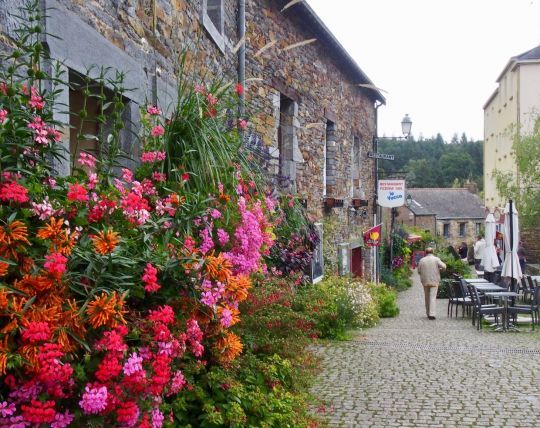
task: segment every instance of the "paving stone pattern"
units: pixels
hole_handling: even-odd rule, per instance
[[[497,333],[486,329],[479,333],[468,318],[461,319],[461,308],[458,318],[446,318],[447,300],[438,300],[437,319],[433,321],[426,319],[422,287],[416,272],[413,276],[413,288],[399,294],[400,317],[383,320],[377,327],[359,332],[353,341],[328,344],[314,349],[322,359],[323,370],[312,392],[326,403],[323,413],[330,427],[540,427],[540,335],[525,327],[518,333]]]

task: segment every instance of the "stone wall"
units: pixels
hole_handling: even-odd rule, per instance
[[[260,143],[269,154],[269,172],[275,176],[286,176],[285,189],[307,200],[307,211],[313,221],[333,220],[338,226],[329,241],[335,244],[361,237],[361,231],[372,225],[374,192],[373,160],[367,158],[375,129],[375,100],[373,92],[358,86],[359,78],[329,44],[327,34],[316,34],[312,26],[307,24],[297,6],[281,11],[286,2],[281,0],[258,0],[246,3],[246,111],[249,121],[246,139]],[[63,40],[46,39],[53,57],[64,62],[65,69],[84,73],[91,65],[113,66],[127,73],[128,84],[135,89],[131,95],[134,113],[138,105],[159,99],[165,111],[175,102],[175,81],[182,55],[185,59],[184,68],[188,75],[194,72],[193,84],[215,75],[233,83],[237,81],[237,55],[234,48],[237,43],[237,0],[223,0],[224,10],[223,45],[219,44],[202,21],[202,0],[42,0],[43,8],[50,9],[45,28]],[[20,1],[0,0],[0,42],[7,45],[15,23],[6,12],[15,10]],[[351,205],[351,197],[364,193],[362,199],[370,201],[369,206],[354,210]],[[322,200],[325,195],[344,201],[341,206],[324,210]],[[365,251],[365,271],[371,272],[371,260]],[[292,45],[316,38],[312,43],[288,49]]]
[[[476,241],[476,224],[479,223],[483,226],[485,222],[481,219],[461,219],[457,220],[437,219],[437,232],[445,241],[447,245],[451,245],[457,248],[462,242],[466,242],[469,246],[474,244]],[[445,238],[443,233],[444,229],[444,224],[449,224],[449,237]],[[465,234],[461,237],[459,227],[460,223],[465,223]]]
[[[530,264],[540,264],[540,228],[523,228],[520,232],[520,238],[526,251],[527,261]]]

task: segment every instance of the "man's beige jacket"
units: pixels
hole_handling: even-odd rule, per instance
[[[440,279],[440,270],[446,268],[446,265],[437,257],[432,254],[428,254],[427,256],[423,257],[420,261],[418,265],[418,272],[420,276],[422,285],[425,286],[438,286]]]

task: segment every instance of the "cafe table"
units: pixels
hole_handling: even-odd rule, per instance
[[[476,283],[470,284],[479,291],[486,292],[496,292],[496,293],[508,291],[507,290],[506,288],[493,283]]]
[[[518,296],[518,293],[509,291],[502,292],[486,292],[485,295],[493,298],[502,300],[504,309],[503,314],[502,326],[495,327],[495,331],[509,331],[507,330],[519,331],[514,325],[510,325],[509,321],[508,312],[508,302],[509,298],[514,298]]]
[[[470,283],[468,284],[484,283],[488,283],[490,282],[486,279],[482,278],[464,278],[465,282]]]

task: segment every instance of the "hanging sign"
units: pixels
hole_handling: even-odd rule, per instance
[[[395,207],[403,206],[405,202],[405,180],[379,180],[378,183],[377,202],[379,206],[392,208]]]
[[[365,232],[363,234],[364,241],[365,245],[369,247],[380,246],[381,240],[381,224],[380,224],[371,228]]]

